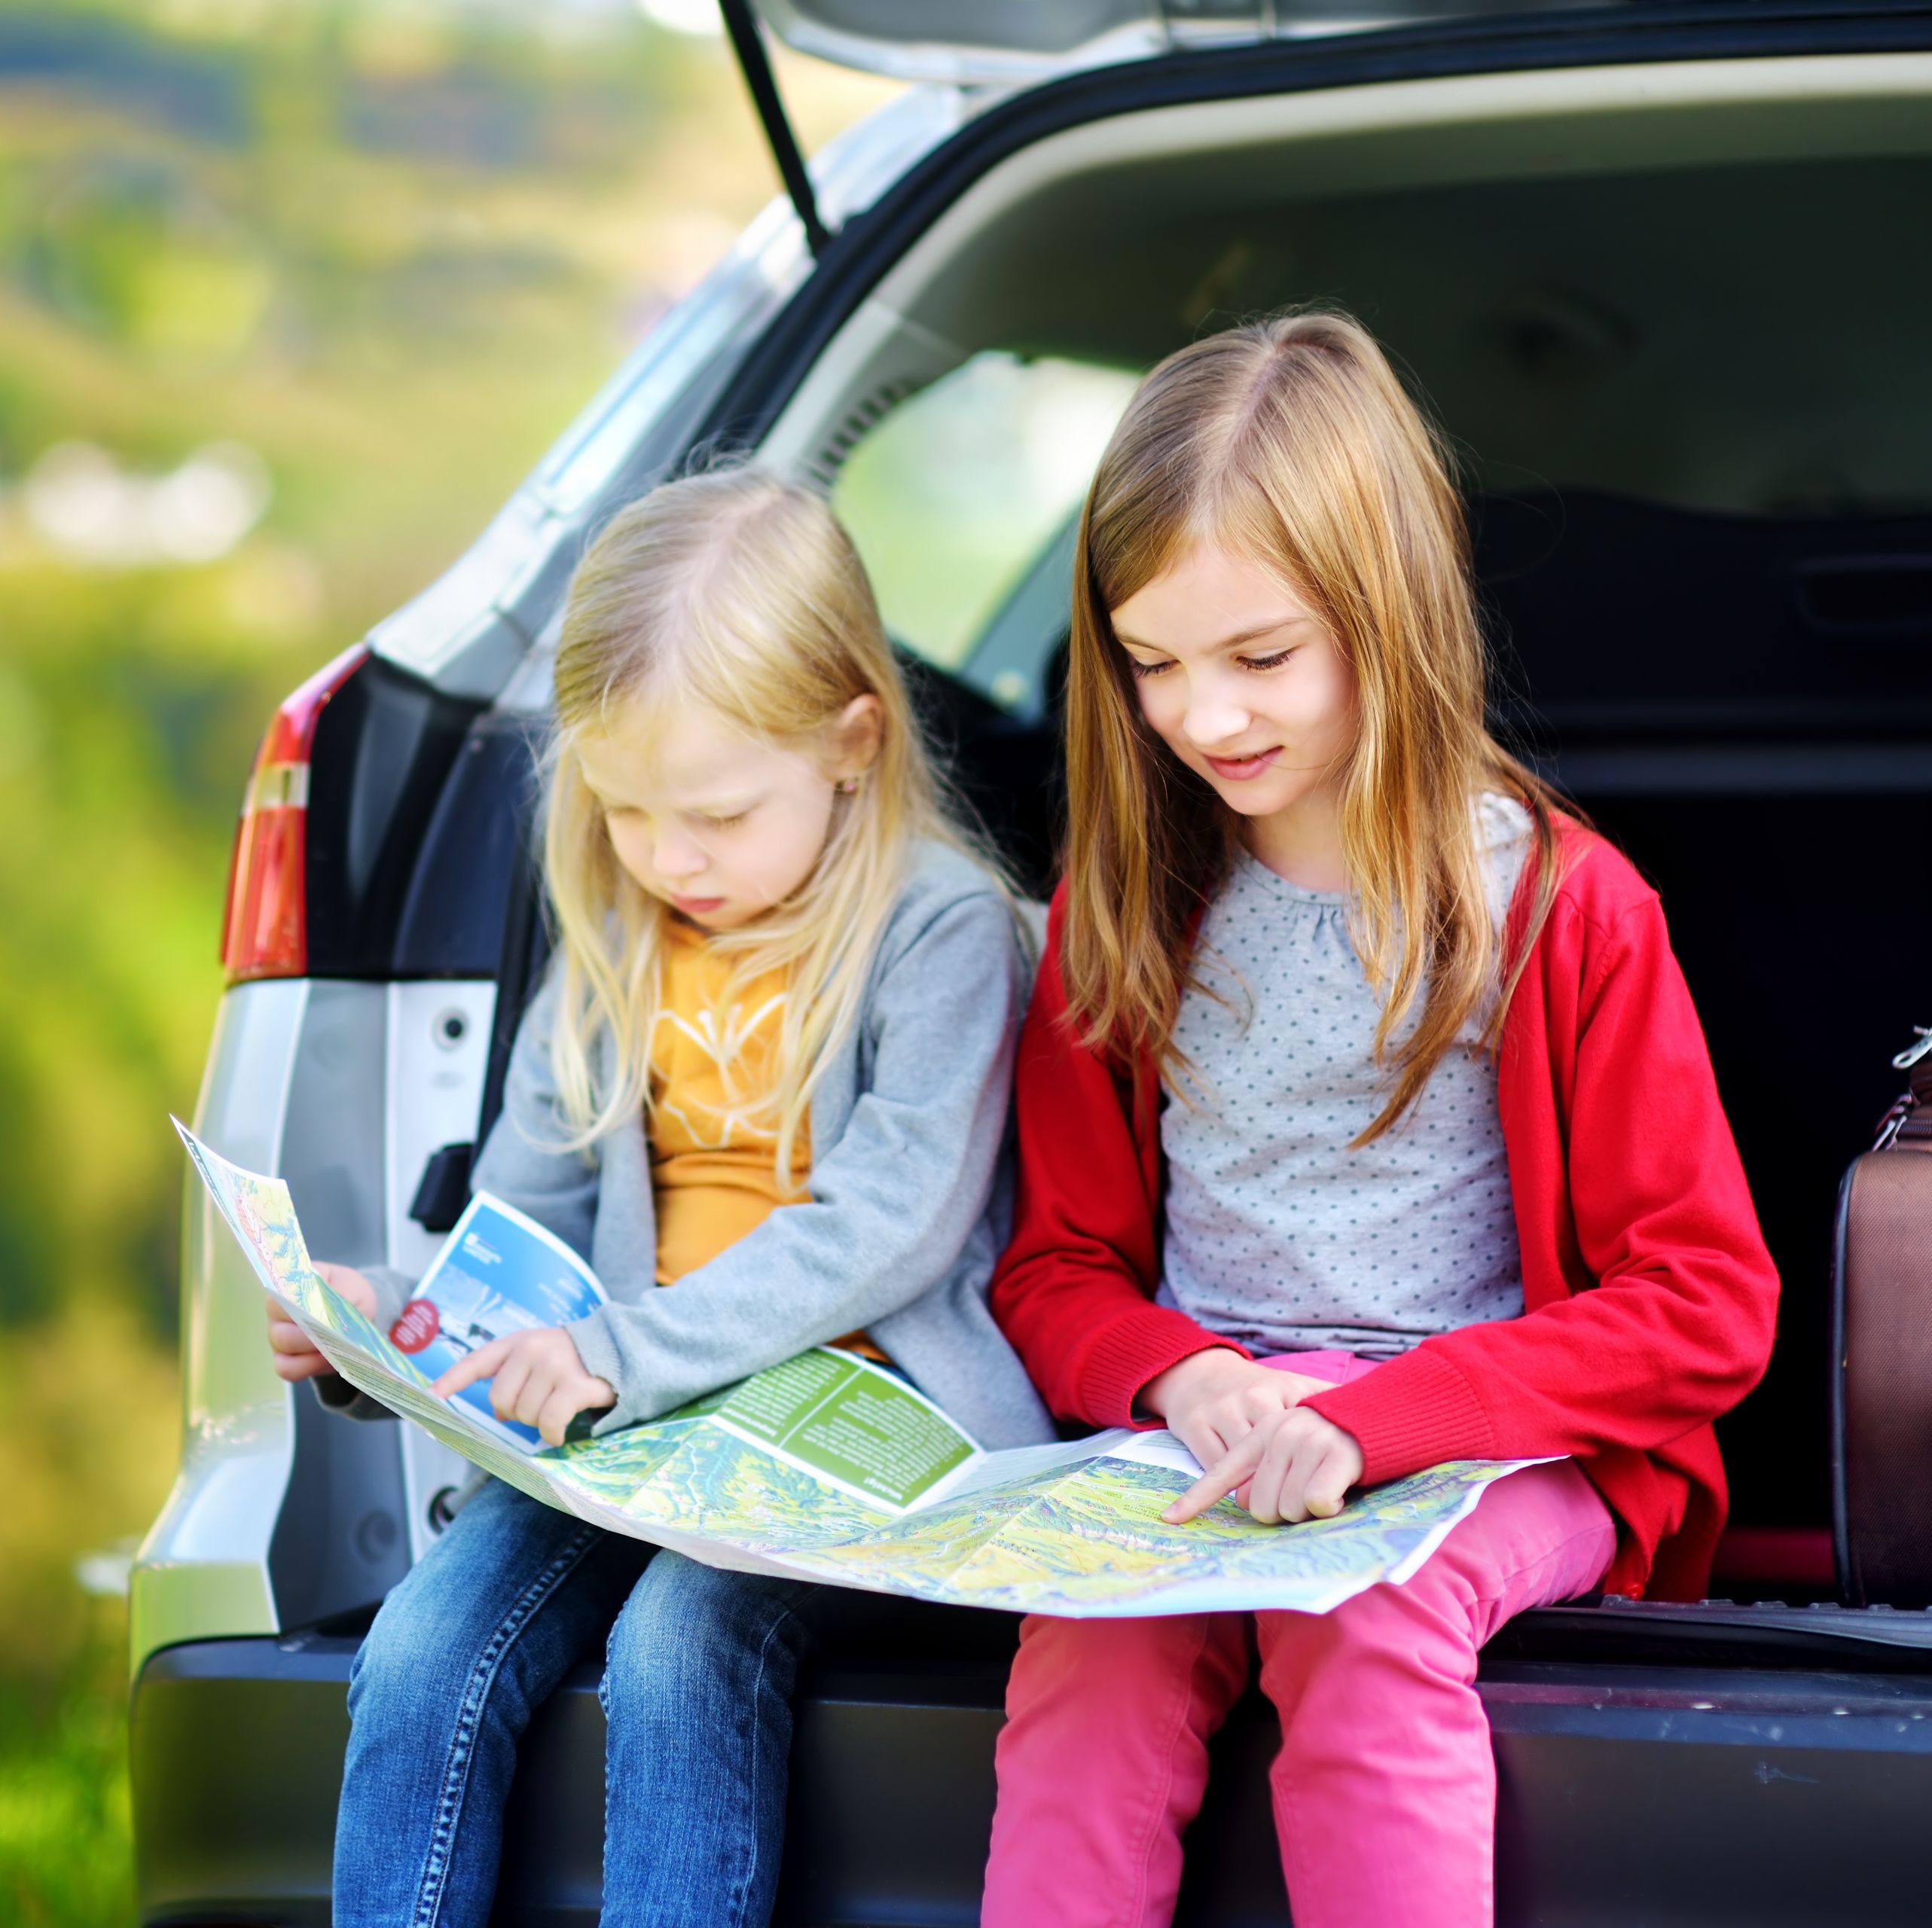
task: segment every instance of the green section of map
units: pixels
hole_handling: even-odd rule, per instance
[[[525,1456],[430,1394],[423,1376],[375,1326],[331,1291],[312,1266],[285,1186],[229,1165],[184,1131],[198,1170],[267,1289],[283,1300],[337,1368],[358,1387],[520,1490],[582,1518],[722,1566],[790,1573],[835,1585],[978,1606],[1085,1617],[1265,1608],[1325,1612],[1373,1584],[1405,1579],[1476,1504],[1485,1486],[1523,1463],[1455,1462],[1369,1490],[1332,1520],[1264,1527],[1228,1500],[1183,1527],[1165,1524],[1159,1514],[1192,1481],[1191,1466],[1164,1435],[1106,1434],[1065,1446],[981,1454],[934,1408],[889,1374],[824,1349],[801,1356],[656,1421]]]
[[[768,1445],[781,1454],[801,1460],[837,1482],[900,1510],[923,1498],[975,1454],[971,1438],[896,1377],[846,1353],[821,1347],[742,1381],[711,1409],[711,1416],[752,1444]]]

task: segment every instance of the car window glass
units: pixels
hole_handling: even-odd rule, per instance
[[[850,453],[835,484],[832,500],[871,575],[887,627],[898,641],[923,659],[953,672],[1018,714],[1036,711],[1046,660],[1065,630],[1070,529],[1103,447],[1139,377],[1132,372],[1094,365],[982,352],[891,411]]]

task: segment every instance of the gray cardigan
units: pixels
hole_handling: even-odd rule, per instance
[[[597,1433],[661,1414],[705,1393],[859,1328],[985,1445],[1009,1448],[1054,1438],[1047,1412],[987,1307],[987,1283],[1010,1228],[1013,1181],[1008,1119],[1015,1040],[1029,987],[1021,931],[1011,908],[978,867],[944,845],[921,845],[873,959],[858,1020],[815,1088],[810,1108],[811,1166],[806,1201],[786,1207],[671,1289],[657,1286],[655,1220],[649,1149],[642,1118],[627,1122],[582,1155],[548,1149],[566,1136],[549,1063],[548,1034],[557,999],[554,973],[520,1023],[506,1081],[504,1109],[478,1158],[472,1183],[525,1211],[587,1258],[610,1297],[609,1306],[569,1327],[587,1368],[617,1389],[618,1404],[596,1424]],[[385,1326],[407,1301],[411,1281],[387,1268],[371,1268]],[[331,1404],[348,1403],[346,1386],[322,1379]]]

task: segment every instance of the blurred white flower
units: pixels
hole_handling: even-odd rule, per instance
[[[238,443],[221,443],[197,450],[179,468],[153,484],[146,508],[152,542],[162,554],[186,562],[208,562],[227,553],[254,527],[268,505],[271,487],[265,465],[254,451]]]
[[[69,441],[46,450],[28,474],[21,493],[29,523],[49,545],[77,560],[102,566],[213,561],[229,553],[260,520],[273,493],[267,466],[255,451],[234,441],[211,444],[192,453],[177,468],[157,475],[125,470],[111,453],[90,443]]]
[[[47,449],[29,472],[23,488],[24,505],[30,523],[53,547],[90,560],[122,561],[137,520],[133,490],[111,456],[94,445],[72,441]]]
[[[84,1592],[99,1597],[125,1597],[129,1591],[132,1565],[139,1542],[131,1536],[111,1542],[108,1546],[81,1557],[75,1563],[74,1574],[77,1582]]]

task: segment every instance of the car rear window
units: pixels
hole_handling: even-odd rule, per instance
[[[1062,359],[1028,360],[1008,352],[981,352],[893,410],[850,453],[835,485],[832,500],[871,572],[887,627],[898,642],[923,660],[954,673],[965,667],[1021,581],[1076,512],[1103,448],[1138,380],[1138,372]]]

